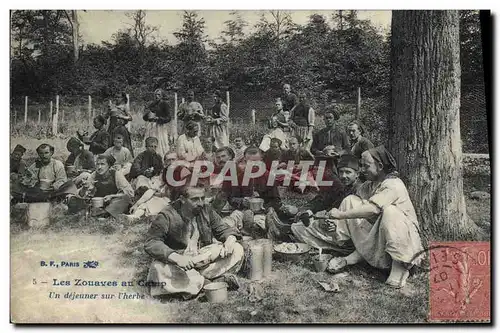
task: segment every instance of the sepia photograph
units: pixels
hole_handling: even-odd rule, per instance
[[[461,324],[491,324],[491,173],[493,49],[492,13],[488,10],[87,10],[10,10],[10,122],[10,324]]]

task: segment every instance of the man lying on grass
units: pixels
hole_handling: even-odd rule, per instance
[[[237,279],[232,273],[236,273],[240,270],[244,255],[243,247],[235,241],[242,238],[237,229],[227,225],[211,206],[205,203],[205,188],[192,186],[189,179],[181,190],[180,197],[160,213],[149,229],[145,246],[145,251],[155,259],[150,266],[147,280],[151,282],[151,295],[156,296],[177,294],[189,298],[198,295],[204,285],[211,280],[220,279],[228,283],[230,288],[236,289],[239,287]],[[221,242],[214,242],[215,239]]]

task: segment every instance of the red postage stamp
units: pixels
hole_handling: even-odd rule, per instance
[[[463,321],[467,322],[480,321],[490,322],[491,295],[490,242],[432,242],[430,248],[430,294],[429,298],[430,306],[429,321]]]

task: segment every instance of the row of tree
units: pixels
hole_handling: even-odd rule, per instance
[[[209,40],[206,35],[206,23],[196,12],[184,11],[182,28],[173,33],[179,43],[172,45],[153,37],[158,27],[147,24],[146,11],[140,10],[125,14],[132,23],[115,33],[112,40],[96,44],[86,44],[79,34],[78,15],[92,15],[84,12],[53,10],[20,10],[11,12],[11,91],[13,97],[26,95],[40,97],[63,93],[67,95],[91,95],[104,98],[124,90],[134,93],[135,98],[151,98],[148,93],[158,87],[180,90],[192,89],[202,94],[218,87],[241,92],[279,89],[283,82],[289,82],[298,89],[305,88],[311,92],[313,97],[327,99],[351,98],[356,88],[361,87],[365,97],[389,96],[389,36],[384,36],[367,20],[359,19],[356,11],[337,11],[330,18],[317,14],[311,15],[307,24],[299,25],[293,22],[289,12],[271,11],[267,17],[263,14],[260,20],[248,34],[243,33],[248,25],[238,12],[231,12],[231,18],[223,23],[224,28],[217,40]],[[473,11],[461,11],[461,40],[462,82],[471,83],[482,78],[481,44],[478,13]]]

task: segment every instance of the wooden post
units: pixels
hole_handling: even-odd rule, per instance
[[[52,131],[53,135],[57,135],[58,133],[58,124],[59,106],[59,95],[56,95],[56,109],[55,114],[51,117],[53,117],[52,127]],[[51,110],[52,108],[52,101],[51,103]]]
[[[251,111],[251,120],[253,125],[255,125],[256,121],[256,111],[257,110],[253,109]]]
[[[88,97],[88,111],[89,123],[92,124],[92,120],[93,116],[92,113],[92,99],[90,95]]]
[[[357,98],[356,115],[356,119],[358,120],[360,119],[361,107],[361,89],[362,88],[358,87],[357,92]]]
[[[129,94],[126,94],[127,101],[126,106],[127,104],[127,112],[130,112],[130,98]]]
[[[42,110],[38,109],[38,124],[42,123],[41,122],[41,111]]]
[[[24,119],[24,123],[27,123],[28,109],[28,96],[25,96],[25,104]]]
[[[177,116],[178,110],[178,96],[176,91],[174,94],[174,115],[173,126],[171,127],[172,131],[172,140],[174,144],[178,136],[178,114]]]
[[[229,91],[226,91],[226,103],[228,108],[228,112],[230,108],[230,95]]]

